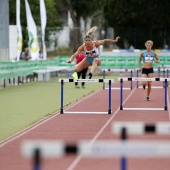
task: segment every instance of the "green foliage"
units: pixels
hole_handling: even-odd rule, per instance
[[[78,1],[76,0],[71,0],[71,4],[73,9],[76,14],[74,15],[82,17],[85,19],[88,17],[92,16],[97,11],[101,10],[105,2],[105,0],[91,0],[89,4],[89,1],[85,0]]]
[[[60,18],[59,19],[58,7],[54,0],[45,0],[46,11],[47,15],[47,19],[46,32],[59,29],[62,25],[63,24]],[[24,42],[24,46],[27,47],[28,39],[27,24],[26,15],[25,0],[21,0],[20,3],[20,17],[22,29],[22,31]],[[31,12],[33,16],[35,22],[37,26],[41,26],[40,11],[40,0],[28,0],[28,2],[30,6]],[[9,0],[10,21],[10,25],[16,25],[16,1],[12,0]]]
[[[149,25],[150,28],[158,28],[156,29],[162,28],[168,24],[170,27],[169,15],[167,14],[170,14],[169,9],[170,5],[169,0],[167,3],[162,1],[157,0],[153,1],[141,0],[142,1],[131,0],[127,1],[123,0],[116,1],[118,0],[106,0],[106,4],[104,8],[105,13],[104,13],[110,25],[114,26],[113,27],[117,25],[122,26],[144,26]]]
[[[61,26],[61,20],[59,19],[58,8],[58,7],[54,0],[45,0],[46,9],[47,17],[47,27],[54,27]],[[28,2],[30,6],[31,12],[33,16],[35,22],[37,26],[39,26],[41,25],[40,14],[40,1],[38,0],[28,0]],[[16,24],[16,1],[10,0],[9,0],[9,4],[10,18],[10,24]],[[20,14],[21,24],[24,27],[28,26],[27,25],[26,20],[26,16],[25,1],[23,0],[21,0],[20,4],[21,8]]]
[[[170,2],[168,1],[163,0],[161,1],[157,0],[153,1],[141,0],[140,1],[132,0],[127,1],[123,0],[106,0],[106,4],[104,8],[104,14],[107,21],[110,26],[115,28],[115,31],[117,35],[119,35],[125,39],[126,39],[137,48],[141,48],[145,47],[143,45],[146,40],[151,39],[155,41],[157,41],[158,42],[153,44],[155,48],[160,48],[163,44],[164,39],[164,35],[170,28]],[[123,47],[123,43],[118,42],[118,43],[122,49]],[[131,38],[134,37],[136,38]]]
[[[94,15],[99,16],[99,13],[100,15],[102,10],[105,2],[105,0],[91,0],[90,2],[86,0],[76,1],[78,0],[63,0],[62,2],[67,8],[70,12],[73,23],[75,28],[79,28],[80,26],[80,19],[81,17],[86,21],[86,20],[88,17],[92,18],[92,22],[94,25],[93,17]],[[75,29],[73,33],[74,45],[74,51],[76,51],[78,47],[79,47],[82,42],[82,38],[79,29]],[[100,22],[99,21],[97,25],[100,24],[101,20]],[[86,23],[85,22],[85,27],[86,25]],[[93,24],[92,26],[94,26]],[[95,19],[96,21],[96,18]],[[96,22],[95,23],[96,25]]]

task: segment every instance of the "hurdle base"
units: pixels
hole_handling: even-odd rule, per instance
[[[120,87],[112,87],[111,90],[120,90]],[[133,88],[128,87],[130,88],[126,87],[128,88],[123,88],[123,90],[131,90]],[[104,89],[108,89],[110,88],[106,88]]]
[[[167,106],[166,107],[165,105],[164,110],[167,110]]]
[[[60,108],[60,114],[63,114],[64,113],[62,108],[61,110]]]
[[[123,106],[120,106],[120,110],[123,110]]]
[[[77,112],[78,111],[65,111],[64,114],[108,114],[108,112],[85,112],[81,111]]]
[[[111,114],[112,113],[111,109],[108,109],[108,114]]]
[[[162,111],[166,109],[164,108],[124,108],[121,110],[148,110],[146,111],[153,110],[158,111],[162,110]]]

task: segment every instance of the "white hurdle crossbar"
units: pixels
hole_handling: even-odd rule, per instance
[[[27,141],[23,141],[21,145],[21,150],[22,154],[26,157],[31,157],[34,155],[34,151],[37,149],[41,150],[42,157],[48,158],[55,157],[60,157],[65,155],[69,153],[74,154],[83,154],[83,156],[88,157],[117,157],[122,156],[153,157],[159,157],[161,156],[166,157],[170,157],[170,141],[165,140],[155,141],[152,140],[142,141],[137,140],[133,141],[128,141],[102,140],[98,140],[93,143],[94,144],[88,144],[91,142],[87,140],[83,141],[80,141],[76,144],[69,144],[62,142],[64,141],[53,140],[49,141],[35,140],[29,140]]]
[[[139,77],[135,78],[119,77],[118,80],[120,80],[120,110],[167,110],[167,95],[168,87],[167,89],[169,78],[142,78],[144,77],[137,78]],[[123,81],[163,81],[164,83],[164,108],[123,108]]]
[[[141,78],[138,77],[134,78],[120,77],[117,79],[120,80],[122,79],[124,81],[169,81],[169,78],[149,78],[139,77]]]
[[[109,82],[109,80],[112,82],[114,82],[114,80],[112,79],[63,79],[59,79],[59,82],[62,82],[62,80],[66,83],[69,82],[82,82],[95,83],[93,82],[98,83],[105,82]]]
[[[61,84],[60,99],[61,102],[60,105],[61,103],[60,108],[60,113],[62,114],[66,113],[77,114],[81,113],[90,114],[111,114],[112,110],[111,112],[111,83],[115,81],[112,79],[59,79],[59,81]],[[64,95],[63,93],[64,89],[63,91],[64,87],[64,83],[68,83],[66,82],[81,82],[96,83],[108,82],[109,84],[108,100],[108,112],[82,112],[84,111],[80,112],[67,112],[65,111],[64,113],[63,106],[63,101]]]

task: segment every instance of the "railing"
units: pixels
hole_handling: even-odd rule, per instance
[[[16,62],[6,61],[0,62],[0,79],[8,79],[20,76],[26,76],[38,70],[47,69],[48,67],[52,68],[65,67],[69,68],[73,68],[75,64],[75,62],[73,62],[69,64],[66,61],[71,57],[69,56],[59,56],[54,59],[43,60],[39,60],[31,61],[33,60],[27,61],[14,61]],[[102,62],[101,66],[98,68],[128,68],[134,69],[138,67],[138,58],[140,57],[134,56],[101,56]],[[162,68],[166,67],[170,67],[170,56],[159,56],[160,60],[160,63],[157,63],[153,62],[154,69],[159,67]],[[142,66],[142,61],[141,64]]]

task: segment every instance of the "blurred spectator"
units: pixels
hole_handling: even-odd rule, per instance
[[[39,59],[38,57],[39,60],[43,60],[43,52],[42,47],[39,51]]]
[[[88,67],[79,72],[77,72],[78,80],[82,75],[82,79],[86,79],[86,74],[88,70]],[[85,52],[84,51],[82,52],[76,56],[76,64],[80,63],[85,57]],[[75,88],[81,88],[78,86],[78,82],[75,82]],[[82,88],[85,88],[85,82],[82,82]]]
[[[165,47],[163,48],[168,50],[169,48],[170,47],[166,44],[163,46]]]
[[[20,60],[24,60],[27,61],[31,59],[31,57],[29,55],[29,48],[25,48],[25,50],[26,51],[22,52],[21,51]],[[19,76],[18,79],[18,83],[23,83],[22,79],[21,81],[21,76]],[[30,77],[30,75],[26,76],[29,77]]]
[[[134,50],[135,49],[133,45],[131,45],[129,49],[132,50]]]
[[[31,57],[29,55],[29,48],[25,48],[25,50],[26,51],[22,52],[21,51],[20,60],[26,60],[27,61],[31,59]]]

